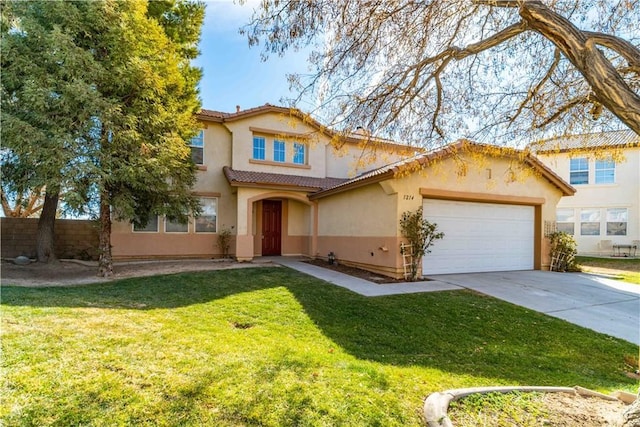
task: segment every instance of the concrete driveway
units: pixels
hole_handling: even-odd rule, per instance
[[[595,275],[580,273],[562,273],[543,271],[515,271],[503,272],[434,275],[429,278],[470,289],[540,312],[563,319],[575,324],[638,344],[640,344],[640,285],[629,284]]]

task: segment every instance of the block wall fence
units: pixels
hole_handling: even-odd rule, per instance
[[[97,259],[98,253],[99,234],[98,223],[94,221],[84,220],[57,219],[54,227],[56,256],[61,259]],[[14,258],[18,256],[36,257],[36,237],[38,218],[6,218],[0,218],[1,244],[1,258]]]

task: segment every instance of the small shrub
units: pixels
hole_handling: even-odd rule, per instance
[[[231,244],[232,232],[229,228],[224,227],[219,231],[216,246],[221,250],[223,258],[229,258],[229,253]]]
[[[574,239],[570,234],[563,232],[554,232],[548,236],[550,240],[550,247],[551,245],[550,253],[552,260],[562,256],[562,263],[554,270],[561,271],[580,271],[575,258],[577,254],[577,245]]]
[[[437,232],[437,224],[431,223],[423,218],[423,213],[422,206],[414,212],[408,211],[403,213],[400,221],[401,231],[402,234],[412,246],[411,275],[410,279],[414,282],[417,278],[420,263],[424,255],[430,253],[430,246],[432,246],[435,240],[441,239],[445,236],[443,232]]]

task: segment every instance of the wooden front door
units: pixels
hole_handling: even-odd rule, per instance
[[[281,223],[282,205],[281,201],[267,200],[263,200],[262,219],[262,256],[273,255],[281,255]]]

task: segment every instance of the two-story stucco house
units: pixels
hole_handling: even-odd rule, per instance
[[[564,231],[574,236],[580,255],[627,255],[640,254],[636,249],[624,246],[640,246],[640,137],[631,131],[617,131],[613,132],[588,134],[544,141],[531,146],[543,162],[578,190],[574,196],[561,198],[557,208],[557,226],[559,231]]]
[[[198,181],[193,192],[202,199],[203,214],[188,224],[175,224],[158,217],[141,230],[128,223],[114,224],[112,237],[113,253],[115,258],[182,257],[216,257],[222,252],[216,245],[218,233],[225,228],[233,231],[232,253],[240,262],[267,255],[297,255],[325,258],[332,251],[341,262],[396,277],[403,275],[403,260],[400,251],[401,236],[399,222],[403,212],[423,207],[427,219],[438,224],[446,237],[435,245],[422,266],[425,274],[450,272],[537,269],[548,267],[548,250],[543,233],[544,222],[555,220],[556,206],[561,197],[571,195],[574,189],[535,158],[514,150],[494,150],[479,144],[460,142],[428,153],[418,152],[413,148],[368,137],[365,131],[343,138],[297,110],[268,105],[229,113],[204,110],[198,115],[203,131],[191,141],[193,159],[198,166]]]

